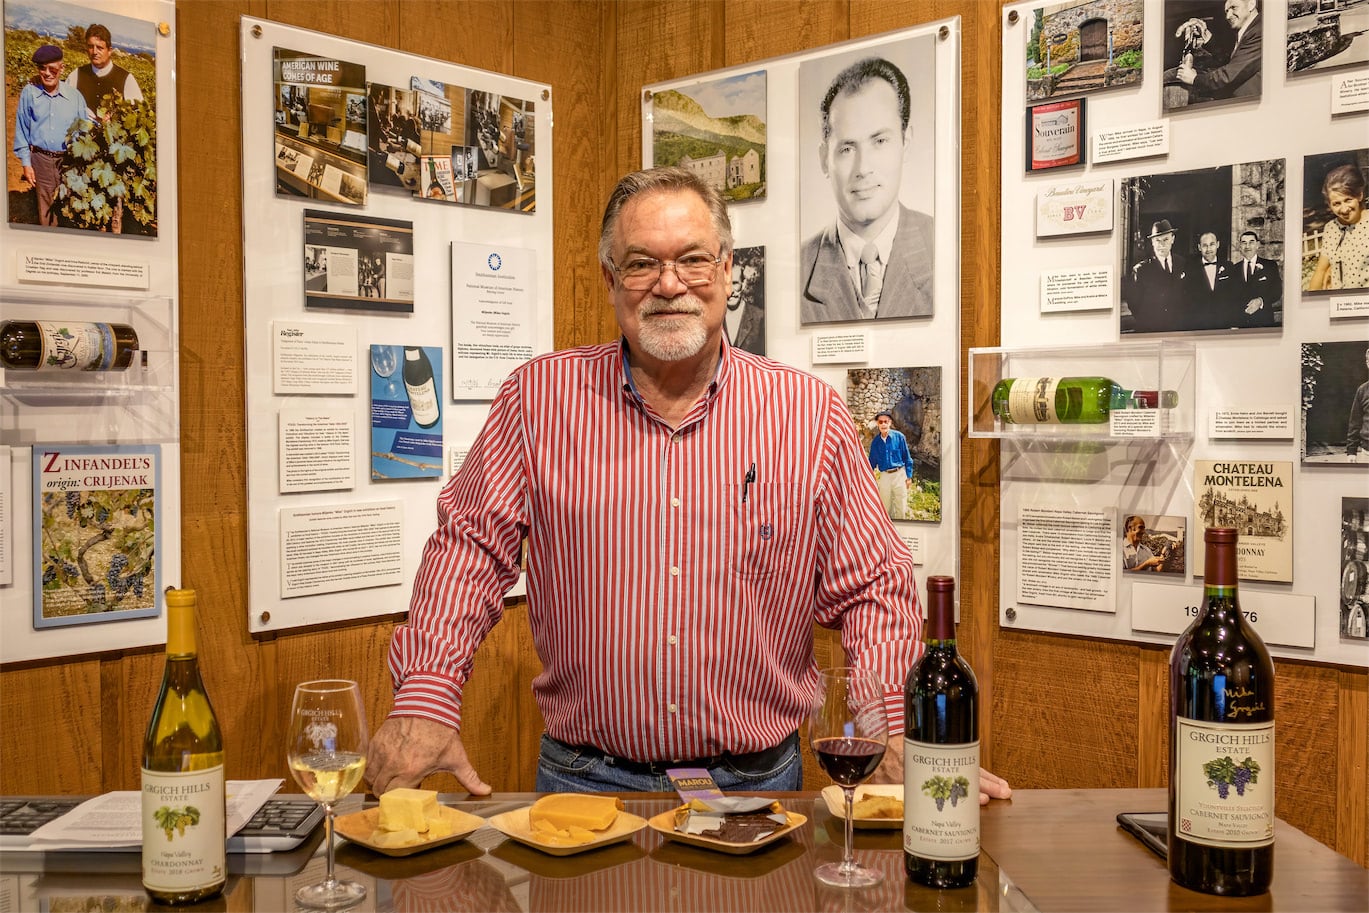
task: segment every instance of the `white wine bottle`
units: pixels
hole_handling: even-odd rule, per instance
[[[426,428],[434,427],[440,417],[440,404],[431,363],[421,347],[406,347],[404,349],[404,358],[403,377],[414,420],[419,427]]]
[[[127,324],[110,323],[8,320],[0,324],[0,364],[11,370],[54,371],[63,370],[106,371],[123,371],[129,367],[140,344],[135,329]]]
[[[145,735],[141,776],[142,882],[149,895],[158,902],[174,904],[192,903],[221,893],[226,879],[226,800],[223,744],[218,724],[201,678],[196,655],[195,591],[168,589],[165,596],[168,625],[166,666],[162,683]]]
[[[1006,423],[1024,424],[1035,423],[1094,424],[1107,422],[1112,409],[1173,408],[1179,403],[1176,391],[1126,390],[1107,377],[1036,377],[1006,378],[997,383],[992,393],[992,407],[997,418]]]

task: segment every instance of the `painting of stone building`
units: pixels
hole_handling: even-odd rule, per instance
[[[941,480],[942,424],[943,413],[941,367],[848,369],[846,400],[862,450],[867,454],[878,485],[881,475],[888,475],[884,483],[900,482],[905,485],[906,501],[886,506],[892,519],[940,522],[942,514]],[[888,438],[875,445],[881,434],[876,418],[881,411],[890,414],[890,432],[903,435],[913,465],[911,481],[902,482],[907,473],[880,471],[881,452],[888,444]]]
[[[766,71],[759,71],[721,79],[709,80],[651,94],[646,127],[652,140],[652,163],[656,166],[679,166],[692,170],[733,202],[765,197],[766,111]]]
[[[1369,0],[1289,0],[1287,8],[1286,68],[1289,73],[1369,63]]]
[[[1140,82],[1142,77],[1143,0],[1092,0],[1083,3],[1069,2],[1040,7],[1033,11],[1033,22],[1027,48],[1027,100],[1033,101],[1054,97],[1085,95],[1101,90]]]

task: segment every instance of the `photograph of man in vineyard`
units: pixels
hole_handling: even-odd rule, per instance
[[[43,86],[35,71],[34,55],[46,47],[62,51],[59,91],[79,98],[79,115],[67,128],[62,144],[48,143],[40,154],[25,138],[19,117],[7,118],[7,211],[10,224],[85,230],[145,236],[157,236],[156,28],[153,23],[52,0],[4,0],[6,111],[23,113],[20,102],[25,93],[42,102],[28,86]],[[39,198],[40,190],[25,162],[41,155],[56,169],[56,185],[50,213]]]

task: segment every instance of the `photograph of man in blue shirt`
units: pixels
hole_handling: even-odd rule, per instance
[[[37,75],[22,88],[17,105],[13,151],[21,166],[25,181],[36,188],[38,225],[57,226],[57,216],[54,205],[61,177],[68,129],[85,113],[85,101],[77,89],[62,82],[63,52],[57,45],[45,44],[35,50],[31,59],[37,69]]]
[[[892,414],[887,411],[879,411],[875,418],[878,433],[872,438],[868,455],[869,463],[875,472],[881,499],[891,519],[903,520],[908,518],[908,494],[913,482],[915,464],[908,447],[906,437],[902,432],[892,429]]]

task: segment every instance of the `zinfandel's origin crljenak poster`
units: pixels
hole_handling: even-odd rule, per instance
[[[41,628],[157,615],[157,595],[162,589],[158,534],[158,503],[160,448],[155,445],[34,445],[33,454],[34,580],[34,627]]]
[[[1195,541],[1200,541],[1202,532],[1209,527],[1235,527],[1238,531],[1238,569],[1240,579],[1292,583],[1293,554],[1292,463],[1288,461],[1196,460],[1194,469]],[[1203,575],[1204,549],[1194,548],[1194,575]]]

